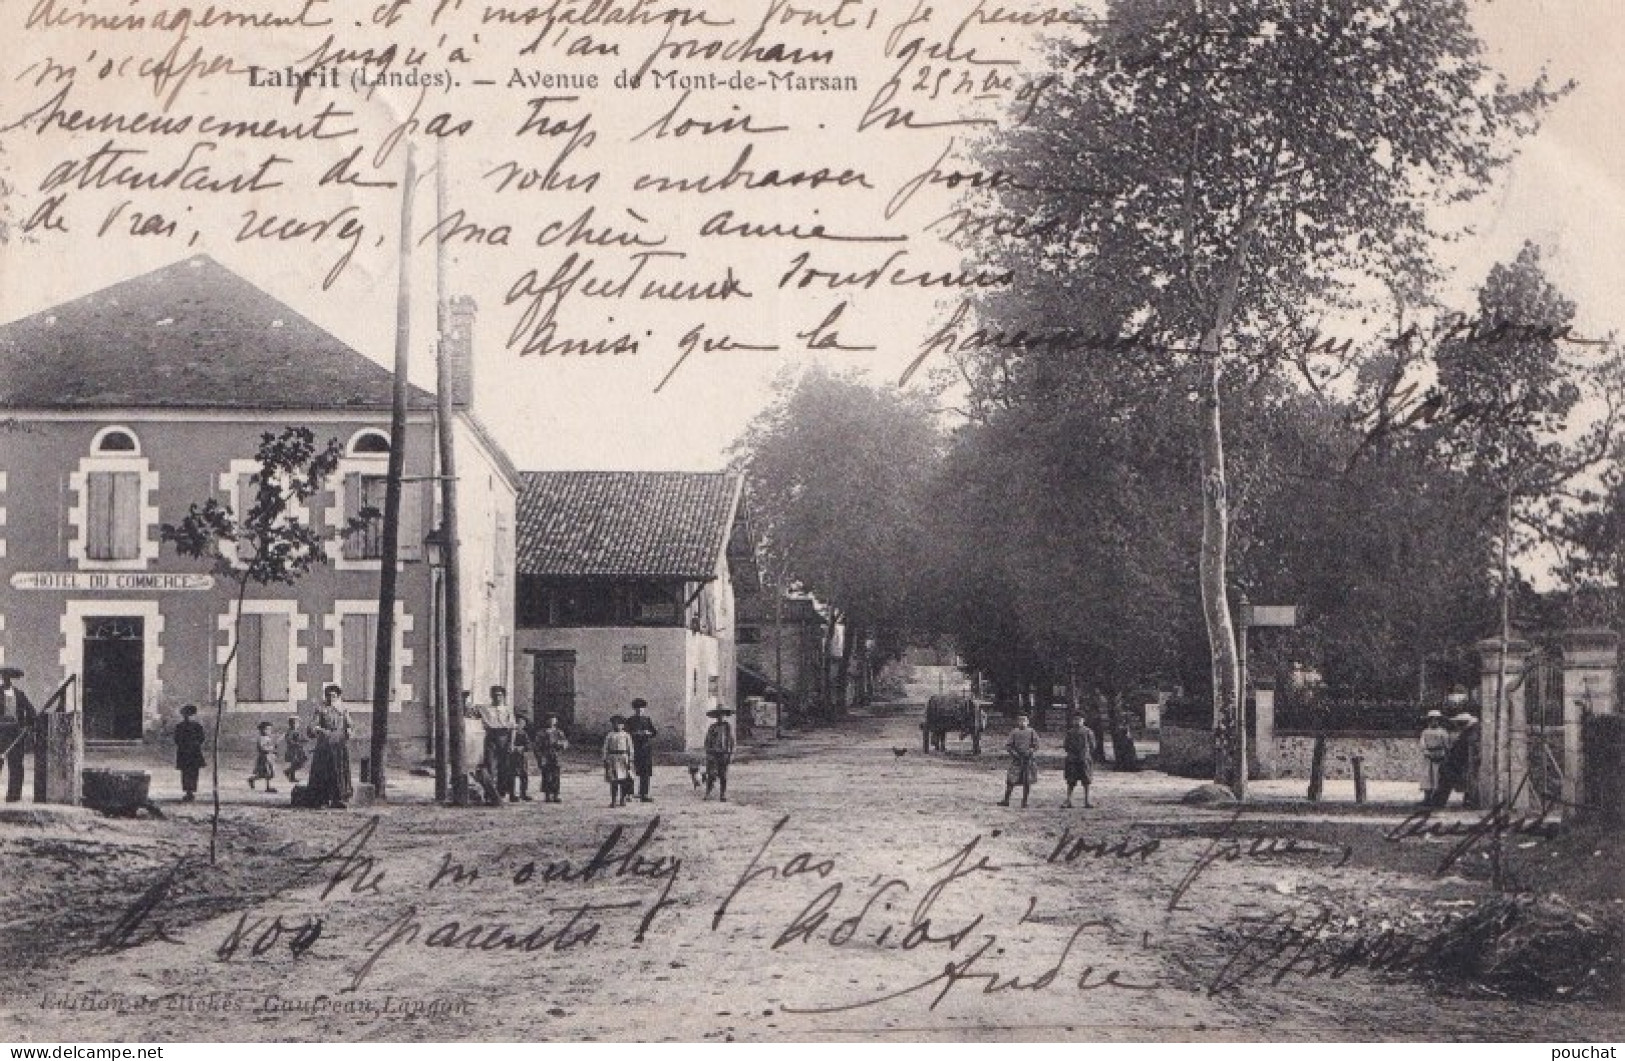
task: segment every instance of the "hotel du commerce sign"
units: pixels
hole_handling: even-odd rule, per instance
[[[15,590],[58,591],[205,591],[214,587],[214,577],[207,574],[123,572],[17,572],[10,577],[10,587]]]

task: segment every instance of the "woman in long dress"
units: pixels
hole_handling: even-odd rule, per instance
[[[1433,806],[1434,792],[1441,785],[1443,764],[1452,742],[1450,734],[1445,727],[1442,712],[1435,710],[1428,712],[1426,725],[1420,736],[1420,747],[1423,758],[1421,784],[1423,804]]]
[[[348,744],[352,725],[342,700],[342,689],[333,683],[324,688],[324,703],[317,708],[307,732],[313,743],[310,764],[309,785],[314,806],[344,808],[353,795]]]
[[[1022,808],[1027,806],[1030,793],[1030,786],[1037,780],[1036,755],[1038,745],[1036,732],[1029,727],[1029,719],[1025,714],[1017,717],[1016,728],[1011,731],[1007,744],[1010,759],[1004,796],[1000,802],[1000,806],[1008,806],[1013,789],[1019,784],[1022,790]]]
[[[612,807],[624,806],[631,793],[633,773],[633,738],[624,731],[625,720],[617,714],[611,718],[612,731],[606,736],[603,747],[603,762],[606,780],[611,787]]]

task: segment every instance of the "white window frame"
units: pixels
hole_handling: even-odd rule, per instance
[[[68,511],[69,539],[69,558],[78,569],[92,571],[145,571],[159,556],[161,543],[151,532],[160,519],[156,497],[159,486],[159,474],[141,454],[139,436],[127,426],[115,424],[99,429],[92,439],[91,452],[80,460],[76,470],[69,475],[69,489],[75,498]],[[93,559],[88,556],[89,522],[89,473],[136,472],[139,476],[139,505],[138,557],[110,560]],[[135,440],[136,450],[102,453],[97,450],[104,437],[113,432],[123,432]]]
[[[219,491],[224,494],[230,504],[235,517],[240,521],[244,515],[242,499],[237,496],[239,476],[258,474],[262,469],[259,461],[251,459],[233,459],[229,463],[226,471],[220,474],[217,481]],[[309,503],[296,497],[288,496],[287,517],[297,519],[312,527]],[[231,560],[232,566],[240,568],[246,566],[246,561],[239,555],[232,555]]]
[[[354,614],[377,615],[377,599],[340,599],[333,602],[333,610],[323,617],[323,625],[328,635],[323,664],[330,682],[342,685],[342,662],[344,658],[343,631],[343,617]],[[389,710],[393,715],[403,710],[405,704],[413,702],[415,690],[405,679],[406,670],[414,664],[414,652],[406,643],[407,634],[413,630],[413,617],[408,613],[404,602],[396,600],[395,608],[394,641],[392,659],[392,695],[389,702]],[[360,711],[371,712],[372,704],[347,699],[346,707],[353,712]]]
[[[286,616],[289,641],[287,686],[289,693],[289,701],[237,701],[235,673],[226,684],[226,710],[258,713],[276,709],[297,710],[299,704],[310,698],[299,680],[300,669],[308,667],[309,658],[308,635],[310,617],[299,611],[297,600],[251,599],[242,601],[242,612],[246,615],[279,615]],[[226,664],[231,648],[231,637],[238,611],[237,602],[232,600],[225,613],[218,618],[219,631],[222,636],[216,645],[214,682],[219,680],[218,669]],[[232,661],[233,668],[237,667],[237,660]]]

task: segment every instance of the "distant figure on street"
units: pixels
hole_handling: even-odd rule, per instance
[[[1008,769],[1004,796],[999,805],[1008,807],[1013,789],[1018,785],[1022,788],[1022,808],[1027,807],[1031,785],[1037,780],[1036,755],[1038,746],[1037,733],[1030,727],[1028,715],[1022,714],[1016,717],[1016,725],[1009,735],[1007,746],[1011,761]]]
[[[323,703],[317,709],[306,732],[313,743],[308,785],[312,806],[344,809],[353,795],[349,748],[351,722],[343,701],[342,688],[330,682],[323,689]]]
[[[194,705],[188,704],[180,708],[181,720],[175,727],[173,734],[176,747],[176,766],[180,772],[183,791],[182,802],[195,802],[199,773],[205,764],[203,750],[206,737],[204,729],[195,719],[199,709]]]
[[[1433,806],[1434,793],[1440,786],[1444,761],[1452,743],[1451,735],[1445,726],[1442,712],[1430,709],[1426,716],[1425,726],[1420,736],[1419,742],[1423,760],[1420,784],[1422,792],[1422,801],[1425,805]]]
[[[1065,760],[1065,778],[1067,786],[1067,794],[1063,807],[1071,809],[1073,789],[1079,784],[1083,785],[1084,807],[1091,808],[1090,789],[1092,781],[1093,757],[1095,745],[1094,734],[1085,726],[1082,714],[1076,714],[1072,718],[1064,740]]]
[[[1439,783],[1434,791],[1430,806],[1437,808],[1447,807],[1453,790],[1461,790],[1464,796],[1464,806],[1476,806],[1477,777],[1479,762],[1477,720],[1470,714],[1462,711],[1450,719],[1455,731],[1451,736],[1451,742],[1441,767]]]
[[[605,778],[611,789],[611,807],[625,806],[631,794],[633,757],[633,742],[631,736],[625,732],[625,719],[619,715],[611,717],[611,732],[606,736],[602,751]]]
[[[14,667],[0,667],[0,754],[7,772],[6,802],[16,802],[21,799],[24,783],[27,739],[35,723],[37,712],[26,694],[13,683],[24,676],[24,671]]]
[[[560,803],[561,773],[560,755],[568,749],[569,743],[564,732],[559,728],[557,715],[548,715],[543,729],[536,736],[534,750],[540,770],[540,786],[545,802]]]
[[[277,791],[272,785],[275,777],[276,737],[272,735],[272,723],[267,720],[257,724],[256,756],[251,776],[248,780],[249,785],[252,790],[258,780],[266,781],[265,793],[273,793]]]
[[[532,749],[532,740],[530,729],[524,718],[520,717],[513,731],[510,758],[508,800],[532,801],[529,791],[529,777],[528,762]]]
[[[484,739],[482,765],[495,787],[498,803],[505,796],[511,799],[513,790],[512,759],[512,746],[516,720],[512,707],[507,704],[505,687],[497,685],[489,688],[491,703],[475,707],[484,727]]]
[[[638,799],[643,802],[651,802],[650,790],[653,768],[653,741],[659,734],[650,718],[644,714],[647,704],[645,700],[638,698],[631,701],[632,717],[626,721],[626,732],[633,742],[633,767],[638,783]]]
[[[726,718],[734,712],[720,707],[707,713],[714,720],[705,735],[704,744],[706,756],[706,780],[705,799],[709,799],[714,785],[720,785],[720,801],[727,802],[728,771],[736,748],[735,736]]]
[[[290,716],[287,721],[287,727],[282,736],[284,769],[284,775],[293,785],[298,783],[298,771],[306,765],[309,759],[307,737],[301,729],[298,716]]]

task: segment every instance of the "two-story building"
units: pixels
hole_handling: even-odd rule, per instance
[[[525,472],[519,501],[517,643],[523,658],[517,677],[516,702],[540,715],[555,714],[579,734],[603,735],[613,714],[626,714],[633,698],[646,699],[663,747],[692,749],[702,745],[710,709],[736,702],[735,580],[755,578],[754,555],[742,513],[742,480],[726,473]]]
[[[236,616],[234,585],[161,541],[159,530],[211,496],[241,511],[261,435],[299,424],[344,447],[338,471],[298,515],[330,533],[366,505],[381,509],[390,444],[392,374],[284,304],[202,255],[132,279],[0,327],[0,661],[26,670],[25,686],[38,703],[72,675],[91,741],[141,741],[167,728],[183,703],[212,704]],[[226,733],[245,741],[257,722],[309,710],[327,681],[339,682],[364,735],[371,710],[381,535],[375,528],[329,545],[330,561],[294,586],[251,587],[243,607],[241,646],[227,688]],[[470,412],[472,304],[453,305],[454,433],[458,448],[466,684],[508,684],[512,672],[513,540],[518,473]],[[410,389],[390,710],[392,742],[404,758],[424,755],[431,731],[435,669],[436,581],[426,561],[425,539],[438,520],[434,396]]]

